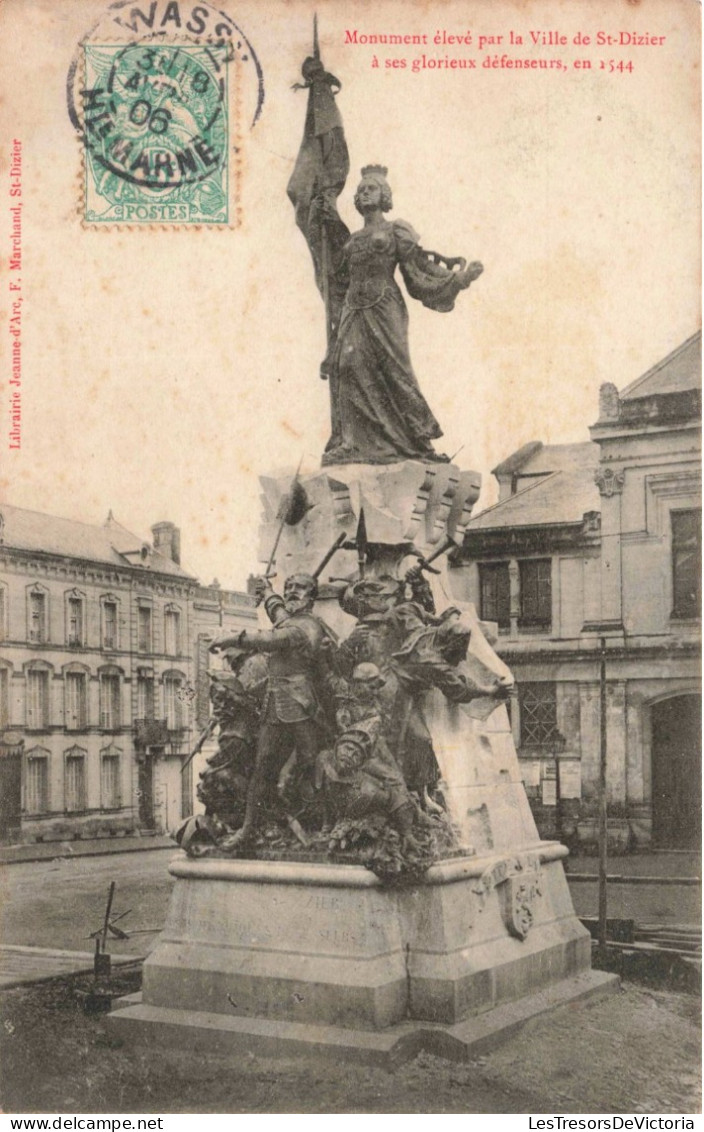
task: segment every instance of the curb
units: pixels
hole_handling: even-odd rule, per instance
[[[123,838],[112,840],[61,841],[40,843],[28,845],[7,846],[0,848],[0,864],[9,865],[59,859],[71,859],[81,857],[92,857],[123,853],[162,850],[178,851],[178,845],[171,838],[158,836],[153,838]]]

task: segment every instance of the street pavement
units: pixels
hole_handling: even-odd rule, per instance
[[[110,882],[116,883],[112,909],[112,917],[125,913],[116,924],[129,936],[127,940],[111,939],[108,950],[114,955],[149,953],[165,920],[172,882],[167,865],[178,850],[171,842],[168,847],[148,851],[115,853],[93,856],[56,857],[7,865],[0,869],[0,941],[5,944],[83,951],[92,948],[91,934],[103,924]]]
[[[700,926],[702,921],[701,892],[701,857],[699,853],[662,851],[609,858],[607,867],[607,901],[607,917],[619,919],[633,919],[641,927],[684,925]],[[567,876],[575,910],[580,918],[596,917],[598,909],[598,862],[596,857],[569,857],[567,864]],[[651,877],[659,883],[640,883]]]

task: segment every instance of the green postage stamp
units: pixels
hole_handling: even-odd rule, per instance
[[[228,115],[228,53],[225,45],[176,43],[137,43],[105,45],[84,43],[84,86],[80,93],[83,105],[85,169],[84,220],[91,223],[228,225],[229,126]]]

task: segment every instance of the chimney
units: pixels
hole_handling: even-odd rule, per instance
[[[151,529],[153,536],[154,550],[180,565],[180,531],[173,522],[163,521],[153,525]]]
[[[599,422],[618,420],[620,407],[618,389],[613,383],[607,382],[601,384],[599,392]]]

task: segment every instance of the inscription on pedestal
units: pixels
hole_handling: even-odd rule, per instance
[[[317,892],[313,892],[307,896],[304,906],[308,909],[319,911],[343,911],[343,903],[340,897],[336,895],[324,894]]]
[[[326,929],[321,929],[318,934],[320,939],[325,943],[331,944],[336,947],[351,946],[349,945],[358,947],[363,945],[365,941],[365,933],[361,933],[348,928],[328,928]]]

